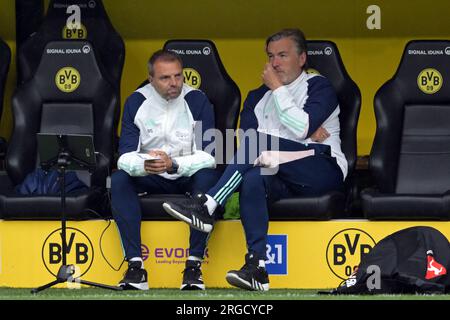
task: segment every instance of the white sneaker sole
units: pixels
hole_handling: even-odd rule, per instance
[[[193,228],[199,231],[205,232],[206,233],[210,233],[213,227],[211,224],[207,224],[203,223],[200,221],[198,222],[199,226],[198,226],[192,222],[192,220],[175,210],[167,203],[163,203],[163,207],[168,214],[177,219],[183,221],[187,223]]]
[[[144,291],[149,290],[148,282],[144,282],[146,283],[119,283],[119,286],[123,288],[125,290],[142,290]]]
[[[230,285],[243,289],[247,290],[256,291],[268,291],[269,289],[269,284],[262,284],[258,282],[254,281],[252,284],[245,280],[241,278],[237,275],[233,273],[228,273],[227,272],[226,279]]]
[[[180,288],[180,290],[184,291],[184,290],[188,291],[189,290],[205,290],[205,285],[203,284],[182,284]]]

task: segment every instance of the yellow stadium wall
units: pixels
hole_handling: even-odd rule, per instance
[[[450,239],[450,222],[370,222],[363,220],[347,221],[337,220],[322,222],[270,222],[269,231],[269,246],[267,253],[271,261],[267,264],[269,272],[278,272],[270,276],[271,288],[330,288],[337,287],[360,261],[361,251],[366,252],[384,237],[396,231],[413,226],[421,225],[434,227]],[[0,221],[0,287],[35,287],[53,280],[60,264],[59,256],[61,238],[59,234],[60,223],[56,221],[48,222]],[[116,226],[113,222],[109,227],[107,221],[68,222],[67,241],[71,251],[68,257],[68,264],[77,264],[79,272],[84,280],[115,285],[120,281],[126,268],[126,262],[119,271],[114,271],[107,263],[105,259],[115,268],[119,267],[123,256]],[[188,226],[184,223],[176,221],[168,222],[142,222],[142,249],[145,266],[149,273],[149,284],[151,288],[176,288],[180,286],[188,245]],[[244,235],[240,221],[219,221],[208,243],[208,254],[203,265],[204,280],[208,287],[229,287],[225,279],[226,271],[242,267],[246,249]],[[66,287],[67,283],[59,286]]]
[[[278,1],[272,0],[227,1],[205,0],[183,1],[155,1],[139,0],[127,1],[103,0],[113,25],[124,38],[126,46],[126,61],[123,73],[121,93],[122,103],[126,98],[146,76],[146,62],[151,52],[161,47],[167,39],[182,38],[212,39],[216,44],[226,69],[239,86],[244,99],[249,90],[260,85],[260,75],[265,62],[264,41],[266,36],[284,27],[301,27],[309,39],[324,39],[333,41],[337,44],[348,72],[362,90],[362,107],[358,130],[358,155],[369,154],[375,131],[375,121],[373,109],[373,98],[377,89],[394,74],[405,45],[411,39],[450,39],[450,3],[446,0],[434,0],[425,2],[420,0],[375,1],[369,0],[349,0],[337,1],[331,0],[309,1],[287,0]],[[14,1],[0,0],[0,35],[14,50],[15,28]],[[5,110],[1,120],[0,135],[9,137],[12,129],[10,103],[16,79],[15,72],[15,57],[13,51],[13,59],[8,80],[5,98]],[[366,21],[370,15],[366,12],[368,5],[377,4],[381,10],[381,30],[369,30],[366,26]]]

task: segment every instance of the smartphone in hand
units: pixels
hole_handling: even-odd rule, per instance
[[[152,156],[146,153],[138,153],[138,156],[143,159],[146,160],[152,160],[150,161],[156,160],[160,160],[160,157],[158,156]]]

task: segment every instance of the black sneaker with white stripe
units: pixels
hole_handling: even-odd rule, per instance
[[[248,290],[257,291],[269,291],[269,279],[268,274],[265,268],[259,266],[259,261],[257,257],[252,254],[247,254],[245,258],[246,263],[244,265],[240,270],[234,270],[227,272],[226,279],[230,285],[240,288]]]
[[[182,284],[180,288],[182,290],[205,290],[205,286],[202,278],[201,265],[201,261],[187,260],[186,263],[185,268],[183,272],[183,280]]]
[[[188,192],[186,195],[186,199],[180,200],[173,200],[163,203],[163,207],[167,213],[177,219],[188,223],[191,227],[200,231],[208,233],[212,231],[214,223],[214,219],[208,212],[207,208],[205,204],[207,200],[206,196],[204,194],[200,193],[192,197]]]
[[[119,286],[126,290],[148,290],[147,271],[141,267],[143,262],[137,261],[130,261],[128,268],[125,274],[123,279],[119,282]]]

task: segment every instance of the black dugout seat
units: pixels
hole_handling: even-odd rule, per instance
[[[214,107],[216,128],[220,130],[222,137],[226,137],[225,133],[227,129],[236,129],[240,109],[241,97],[239,89],[236,84],[227,73],[222,63],[217,49],[213,42],[208,40],[170,40],[165,43],[164,48],[170,50],[174,51],[180,55],[183,61],[185,81],[190,85],[203,91],[207,96]],[[183,197],[183,195],[151,195],[146,197],[141,198],[142,213],[144,219],[158,220],[169,220],[173,219],[162,209],[162,204],[166,199],[176,197]],[[226,145],[224,140],[222,149],[218,143],[215,156],[219,171],[223,166],[219,165],[226,162]],[[229,159],[234,155],[231,152]]]
[[[374,99],[374,104],[377,127],[369,163],[371,173],[376,183],[376,187],[364,190],[361,195],[364,214],[370,220],[428,220],[435,219],[450,220],[450,50],[450,41],[428,41],[411,41],[406,45],[398,68],[393,78],[386,82],[377,92]]]
[[[269,208],[269,212],[270,220],[326,220],[332,218],[344,217],[347,204],[357,157],[356,137],[357,127],[361,103],[361,95],[358,87],[348,74],[343,63],[337,47],[332,41],[308,41],[307,45],[308,51],[308,72],[318,73],[328,78],[336,90],[339,102],[340,110],[339,118],[340,122],[340,133],[342,150],[345,155],[348,162],[348,173],[345,183],[345,192],[333,191],[317,197],[297,197],[281,199],[273,203]]]
[[[42,52],[48,43],[52,41],[63,41],[86,40],[90,42],[95,49],[97,63],[102,65],[102,73],[104,78],[108,80],[113,85],[117,92],[118,97],[115,117],[114,122],[117,128],[120,117],[120,86],[125,57],[125,46],[123,40],[113,26],[108,16],[104,6],[101,0],[50,0],[46,15],[41,25],[36,32],[31,35],[18,49],[18,84],[22,84],[32,77],[38,66]],[[68,23],[72,23],[77,12],[72,9],[67,12],[69,6],[77,5],[80,10],[80,29],[66,27]],[[115,136],[115,144],[119,139]]]
[[[86,191],[68,194],[66,202],[67,219],[78,220],[99,217],[90,210],[100,212],[105,201],[105,182],[111,168],[114,148],[113,139],[115,133],[114,120],[118,98],[115,88],[104,75],[102,65],[98,63],[92,45],[86,41],[58,41],[49,43],[44,49],[38,68],[30,80],[18,87],[13,96],[12,105],[14,120],[14,126],[6,159],[7,176],[0,177],[9,181],[0,181],[2,186],[10,186],[9,190],[2,190],[0,197],[0,216],[4,219],[26,219],[41,220],[59,219],[61,214],[60,196],[28,196],[14,194],[12,187],[22,182],[27,174],[33,171],[39,163],[37,152],[37,133],[84,134],[93,135],[95,148],[100,154],[97,158],[97,169],[87,178],[90,188]]]
[[[0,119],[1,121],[3,111],[4,91],[11,58],[11,52],[7,44],[0,38]],[[7,144],[4,138],[0,137],[0,161],[3,161],[6,151]]]
[[[109,19],[101,0],[51,0],[48,7],[47,13],[39,29],[26,40],[20,48],[18,55],[19,72],[18,76],[20,84],[25,82],[33,76],[39,64],[41,55],[47,44],[52,41],[69,40],[86,40],[90,42],[95,49],[97,56],[97,63],[103,64],[104,77],[107,79],[119,90],[122,71],[124,63],[125,53],[125,48],[124,43],[121,37],[114,28]],[[74,11],[66,12],[68,7],[72,5],[77,5],[80,9],[80,15],[81,29],[75,29],[67,28],[68,19],[73,15]]]

